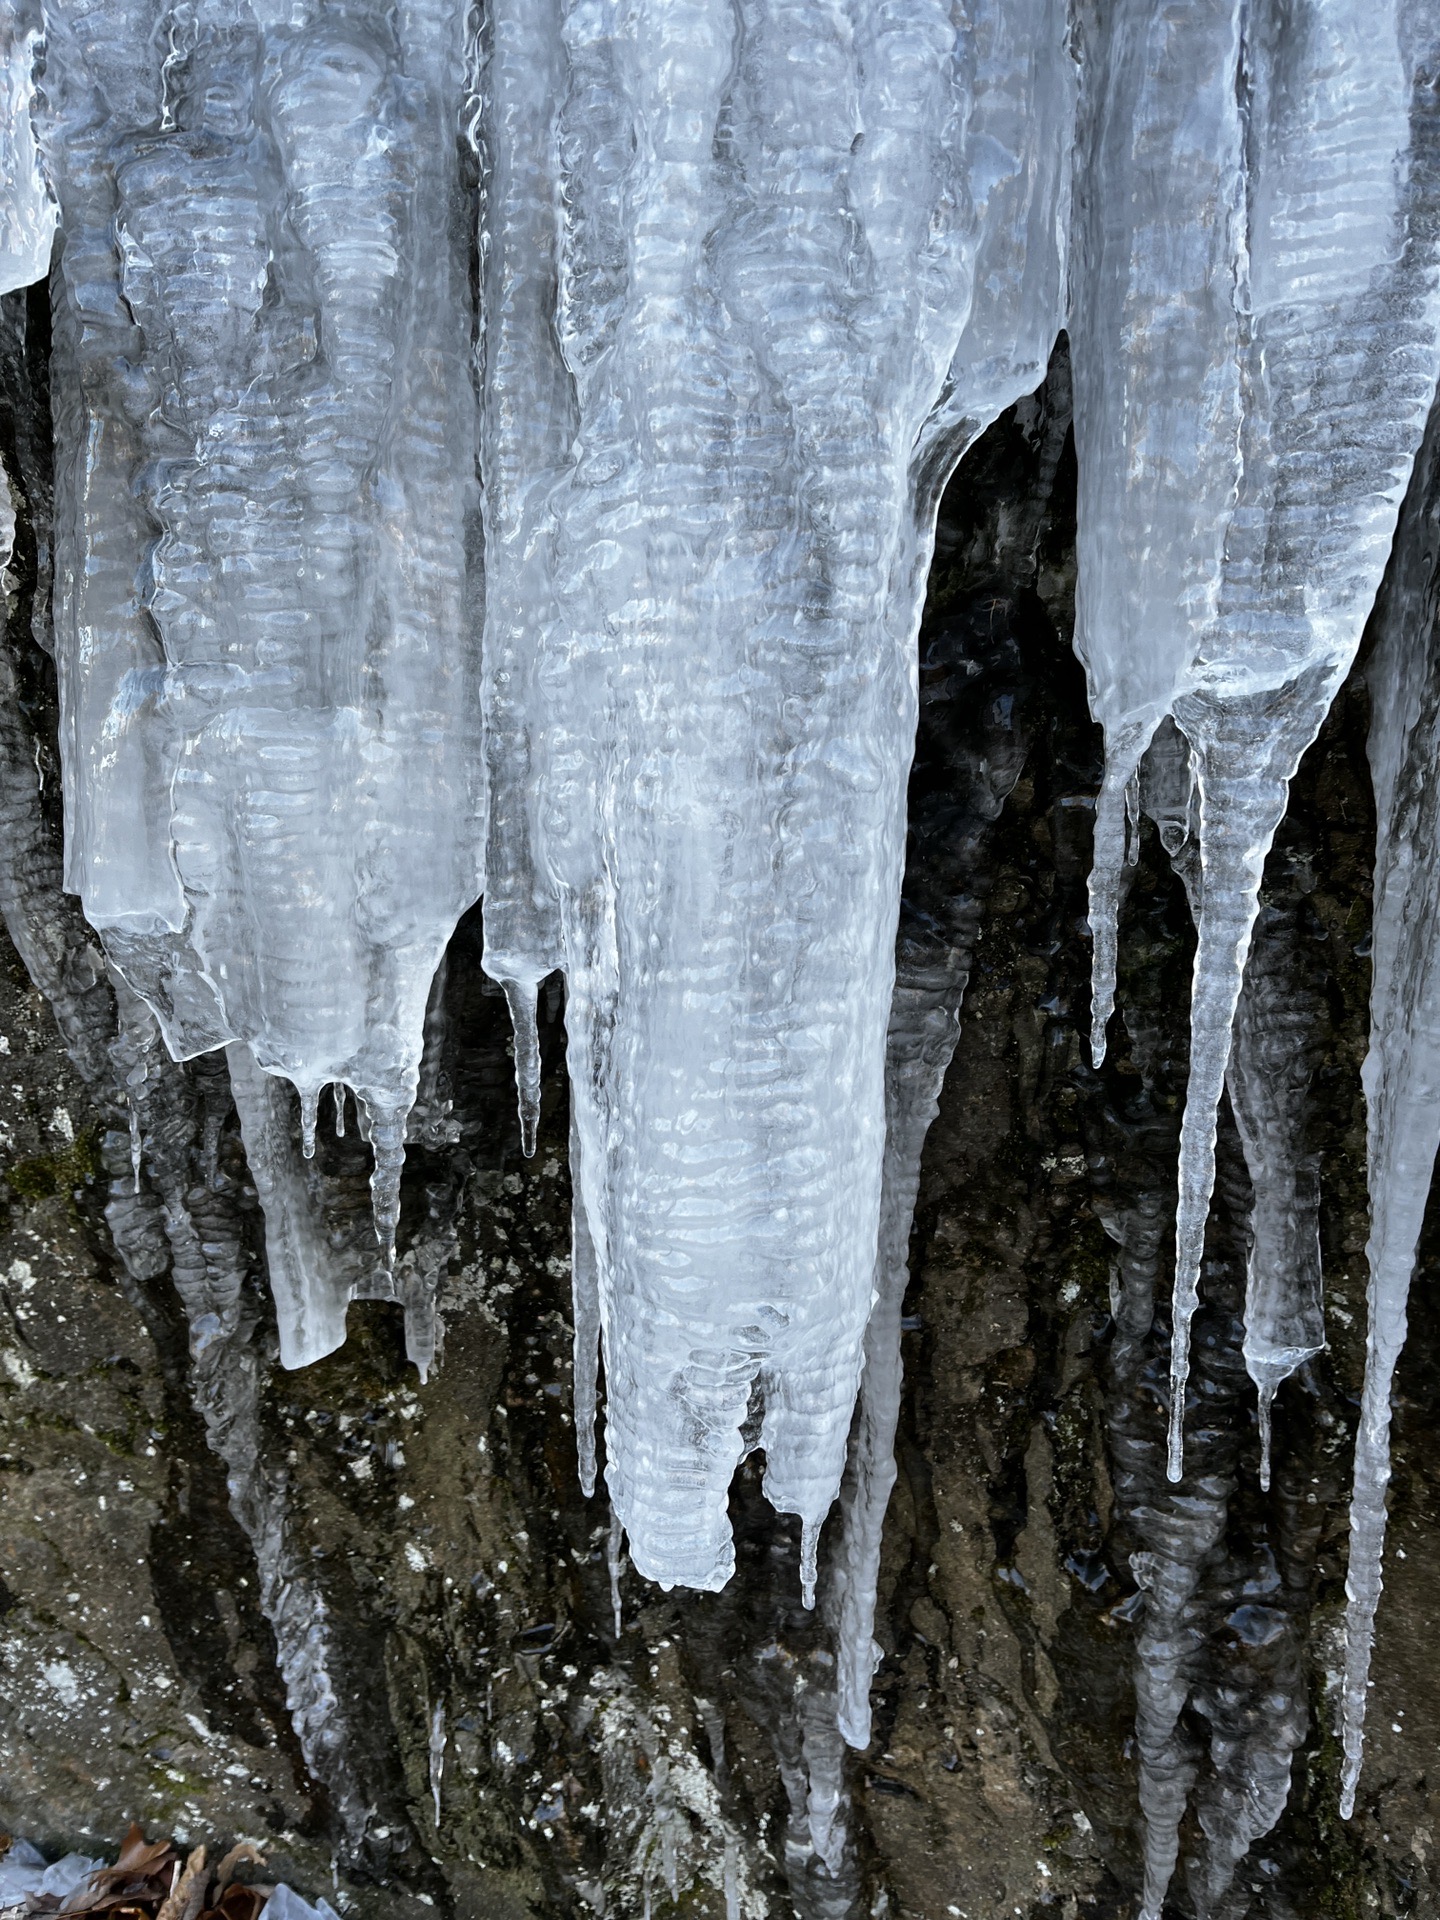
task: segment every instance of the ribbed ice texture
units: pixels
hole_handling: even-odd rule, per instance
[[[1394,1371],[1405,1338],[1407,1301],[1440,1137],[1440,795],[1434,775],[1440,758],[1440,427],[1440,414],[1432,419],[1397,536],[1395,561],[1376,619],[1377,640],[1369,671],[1372,717],[1369,749],[1376,798],[1377,840],[1374,893],[1370,1048],[1362,1071],[1368,1106],[1370,1217],[1367,1361],[1356,1447],[1351,1517],[1344,1694],[1342,1812],[1351,1813],[1361,1765],[1368,1670],[1381,1581],[1389,1465],[1390,1398]]]
[[[56,208],[42,170],[32,117],[35,65],[39,40],[37,7],[28,0],[18,0],[0,20],[0,295],[42,281],[48,274],[56,223]]]
[[[1051,0],[989,0],[961,31],[945,0],[859,6],[750,0],[501,0],[485,26],[485,448],[487,483],[487,705],[494,822],[486,965],[523,997],[556,964],[565,968],[579,1204],[591,1251],[607,1386],[607,1481],[637,1568],[667,1584],[719,1587],[733,1565],[725,1501],[752,1395],[762,1407],[769,1497],[803,1519],[808,1589],[819,1528],[839,1484],[873,1286],[884,1133],[883,1067],[914,712],[914,635],[938,488],[969,437],[1040,377],[1060,317],[1061,239],[1071,93],[1063,8]]]
[[[1434,7],[1397,0],[1206,1],[1117,0],[1087,49],[1088,133],[1077,221],[1074,325],[1080,544],[1077,641],[1106,738],[1107,770],[1097,820],[1093,900],[1096,1057],[1113,999],[1115,936],[1129,789],[1146,742],[1169,713],[1194,752],[1204,886],[1192,1002],[1191,1073],[1182,1135],[1172,1356],[1170,1477],[1180,1476],[1189,1336],[1214,1173],[1215,1123],[1264,863],[1294,770],[1352,659],[1379,579],[1436,378]]]
[[[363,1103],[374,1153],[374,1215],[382,1246],[393,1245],[406,1116],[415,1095],[429,983],[458,916],[480,891],[483,836],[478,673],[476,418],[471,370],[470,241],[458,160],[465,82],[462,0],[283,7],[215,0],[167,10],[155,0],[112,0],[85,10],[56,5],[48,16],[45,148],[64,231],[56,314],[56,631],[67,830],[67,878],[118,967],[155,1010],[177,1058],[240,1041],[258,1067],[296,1085],[309,1134],[321,1088],[344,1082]],[[322,1318],[299,1325],[283,1278],[276,1287],[288,1353],[313,1359]],[[295,1183],[277,1138],[266,1197]],[[290,1237],[295,1258],[324,1264],[326,1248]],[[343,1299],[324,1321],[324,1342],[343,1336]],[[258,1095],[241,1071],[236,1086],[253,1118]]]

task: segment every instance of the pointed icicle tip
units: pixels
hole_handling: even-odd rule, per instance
[[[607,1556],[610,1581],[613,1622],[615,1635],[618,1639],[623,1634],[623,1617],[620,1582],[623,1565],[623,1527],[618,1515],[612,1510],[609,1543]]]
[[[1223,747],[1201,763],[1200,843],[1203,885],[1192,979],[1189,1075],[1180,1137],[1175,1273],[1172,1301],[1170,1411],[1167,1475],[1176,1484],[1183,1474],[1183,1424],[1190,1359],[1190,1329],[1198,1304],[1206,1233],[1215,1183],[1217,1126],[1248,955],[1259,906],[1260,880],[1270,845],[1284,810],[1289,784],[1264,769],[1240,779],[1227,769]]]
[[[337,1139],[344,1139],[346,1130],[346,1105],[347,1089],[344,1082],[337,1081],[332,1084],[332,1093],[334,1108],[334,1131]]]
[[[1128,757],[1121,760],[1108,759],[1096,805],[1093,854],[1089,886],[1089,919],[1093,942],[1091,1051],[1093,1066],[1098,1070],[1106,1060],[1108,1023],[1114,1009],[1118,950],[1118,927],[1121,897],[1129,861],[1131,805],[1138,756]]]
[[[514,1059],[522,1151],[526,1158],[533,1157],[536,1150],[541,1100],[541,1065],[537,1015],[538,982],[507,980],[502,983],[511,1015],[514,1038]]]
[[[129,1119],[130,1155],[133,1183],[133,1191],[137,1196],[141,1190],[141,1180],[143,1145],[143,1138],[138,1107],[132,1095],[129,1101]]]

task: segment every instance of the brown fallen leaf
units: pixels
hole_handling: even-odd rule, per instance
[[[209,1879],[206,1867],[207,1855],[203,1843],[192,1851],[170,1893],[159,1908],[156,1920],[195,1920],[204,1902]]]

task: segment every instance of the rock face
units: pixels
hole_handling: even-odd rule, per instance
[[[1066,359],[975,448],[946,494],[921,643],[921,737],[912,783],[901,977],[941,948],[970,967],[959,1043],[924,1155],[905,1309],[897,1474],[880,1557],[873,1744],[842,1753],[825,1585],[816,1614],[801,1607],[796,1523],[773,1515],[748,1457],[731,1495],[739,1569],[719,1594],[661,1593],[628,1570],[603,1497],[581,1495],[572,1414],[564,1009],[554,984],[540,995],[543,1094],[538,1153],[521,1156],[506,1000],[481,974],[475,917],[461,923],[434,1004],[406,1166],[395,1299],[352,1305],[345,1349],[297,1372],[280,1369],[259,1208],[221,1055],[178,1067],[113,984],[60,879],[54,684],[49,659],[47,334],[43,290],[3,300],[0,441],[17,517],[0,673],[0,903],[11,940],[0,969],[0,1502],[0,1822],[51,1849],[113,1847],[131,1817],[184,1839],[252,1837],[291,1883],[358,1916],[582,1914],[1124,1916],[1141,1893],[1140,1802],[1178,1851],[1174,1913],[1287,1917],[1435,1912],[1433,1758],[1440,1737],[1437,1386],[1431,1259],[1418,1276],[1397,1401],[1391,1537],[1358,1815],[1339,1822],[1335,1693],[1351,1436],[1363,1353],[1365,959],[1373,827],[1358,676],[1305,761],[1267,872],[1258,951],[1315,1069],[1303,1149],[1320,1159],[1328,1348],[1279,1390],[1268,1492],[1241,1339],[1250,1189],[1228,1105],[1193,1348],[1199,1404],[1182,1484],[1165,1480],[1167,1308],[1193,931],[1181,881],[1147,820],[1129,887],[1110,1059],[1090,1068],[1086,885],[1101,752],[1072,650],[1075,485]],[[311,1181],[336,1243],[369,1222],[365,1148],[324,1128]],[[442,1350],[425,1383],[403,1356],[406,1289],[438,1277]]]

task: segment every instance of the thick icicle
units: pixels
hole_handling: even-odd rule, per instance
[[[292,1368],[308,1365],[344,1343],[346,1310],[356,1275],[336,1259],[328,1241],[323,1213],[308,1184],[306,1162],[296,1156],[293,1142],[290,1095],[282,1082],[258,1069],[248,1047],[234,1042],[226,1050],[231,1087],[239,1117],[247,1162],[264,1212],[268,1279],[276,1307],[282,1365]]]
[[[49,270],[58,211],[41,166],[32,118],[39,10],[32,0],[19,0],[0,23],[0,295],[45,280]]]
[[[1351,1816],[1362,1761],[1366,1695],[1375,1617],[1382,1584],[1392,1380],[1406,1332],[1407,1303],[1440,1137],[1440,790],[1434,778],[1440,755],[1440,425],[1439,412],[1431,420],[1397,538],[1395,562],[1377,616],[1377,644],[1369,670],[1372,710],[1370,757],[1376,797],[1377,841],[1374,892],[1370,1045],[1363,1071],[1367,1102],[1370,1207],[1367,1358],[1356,1447],[1350,1529],[1343,1715],[1342,1814]]]
[[[1438,27],[1432,8],[1220,0],[1176,14],[1157,0],[1130,0],[1109,12],[1091,58],[1090,146],[1079,230],[1075,345],[1081,556],[1077,641],[1107,740],[1107,769],[1096,833],[1096,1041],[1113,992],[1114,919],[1124,841],[1123,791],[1160,716],[1171,713],[1195,752],[1203,892],[1192,1002],[1191,1074],[1182,1134],[1172,1355],[1170,1477],[1180,1476],[1189,1337],[1213,1181],[1215,1125],[1264,865],[1293,774],[1353,657],[1381,572],[1437,373],[1435,100],[1429,82]]]
[[[478,524],[467,223],[458,170],[466,9],[460,0],[254,10],[242,0],[200,0],[182,36],[163,32],[160,0],[119,0],[81,13],[55,6],[47,21],[45,156],[63,219],[55,330],[57,647],[68,877],[116,964],[154,1008],[177,1059],[233,1041],[302,1092],[307,1151],[320,1087],[343,1080],[369,1109],[377,1235],[393,1250],[406,1113],[414,1097],[429,983],[459,915],[481,890],[481,762],[471,549]]]
[[[958,39],[949,5],[796,10],[772,0],[643,0],[637,5],[557,3],[563,56],[545,44],[544,8],[501,7],[490,28],[485,250],[492,267],[486,440],[501,487],[488,508],[487,655],[509,678],[487,682],[496,815],[512,805],[534,853],[487,903],[487,966],[501,979],[544,973],[559,926],[583,1208],[595,1249],[607,1379],[607,1480],[639,1570],[668,1584],[722,1585],[733,1565],[725,1500],[753,1387],[759,1383],[769,1497],[815,1533],[837,1491],[872,1289],[883,1140],[883,1055],[914,711],[913,647],[938,485],[969,436],[1041,377],[1061,308],[1059,245],[1071,86],[1063,10],[1051,0],[990,0]]]
[[[1114,994],[1117,924],[1126,853],[1127,791],[1158,723],[1168,714],[1217,605],[1226,511],[1239,479],[1237,445],[1241,406],[1233,283],[1243,133],[1235,85],[1241,38],[1238,6],[1212,0],[1176,11],[1149,0],[1119,0],[1097,17],[1094,42],[1083,48],[1082,128],[1077,172],[1071,336],[1080,491],[1075,646],[1086,666],[1092,709],[1105,729],[1106,771],[1097,809],[1090,899],[1094,963],[1092,1051],[1099,1065]]]

